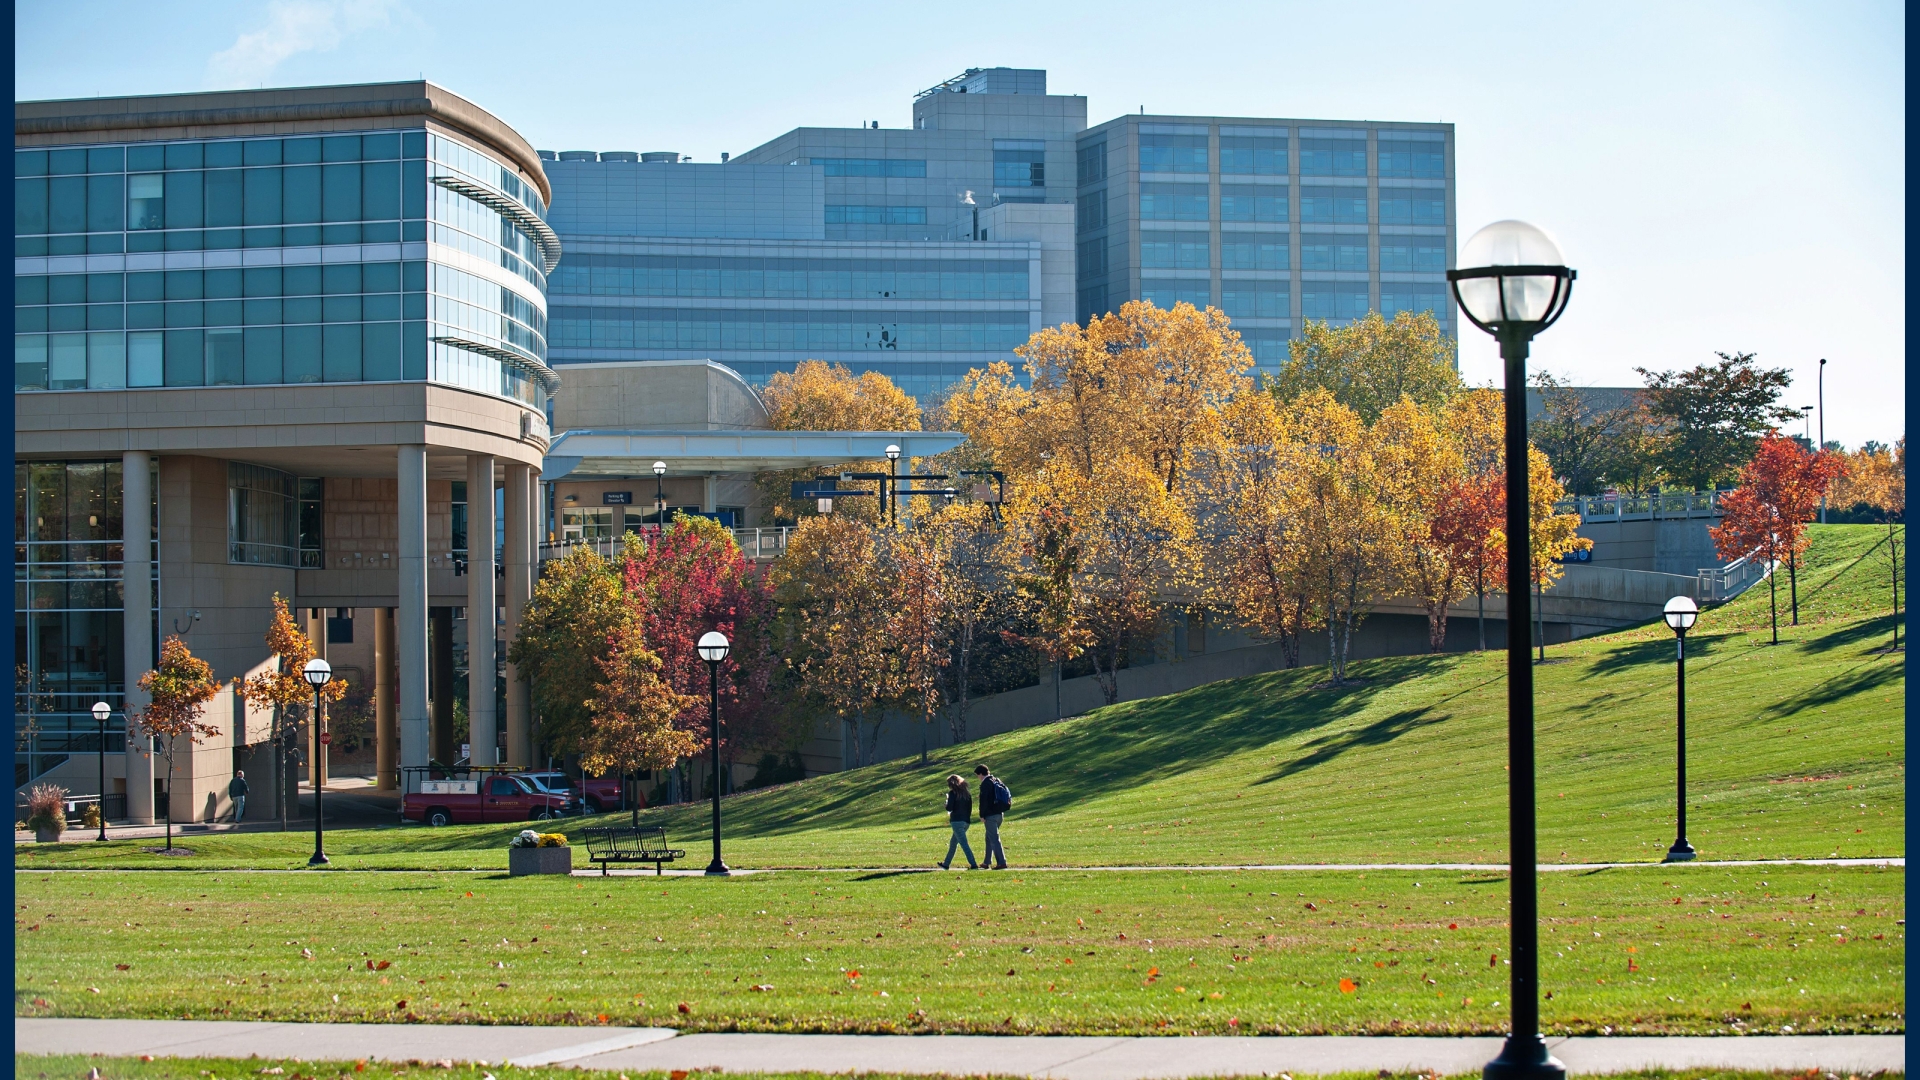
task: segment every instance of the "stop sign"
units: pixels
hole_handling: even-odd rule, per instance
[[[323,745],[330,744],[331,738],[331,732],[322,732],[320,735],[320,741]]]

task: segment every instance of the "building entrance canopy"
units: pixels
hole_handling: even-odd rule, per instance
[[[887,446],[896,444],[907,459],[928,457],[954,449],[966,440],[964,433],[912,431],[767,431],[603,429],[569,431],[557,437],[546,456],[542,479],[546,481],[651,477],[654,461],[664,461],[673,475],[717,473],[732,474],[807,468],[884,459]]]

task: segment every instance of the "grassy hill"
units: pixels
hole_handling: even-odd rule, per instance
[[[1015,863],[1059,865],[1364,862],[1499,862],[1505,860],[1505,655],[1492,653],[1380,659],[1353,665],[1357,683],[1327,688],[1324,667],[1284,671],[1203,686],[937,752],[928,765],[898,761],[726,799],[727,859],[746,867],[926,866],[944,855],[943,777],[987,760],[1016,794],[1004,839]],[[1781,645],[1768,645],[1766,583],[1703,616],[1688,641],[1690,838],[1704,859],[1904,855],[1904,653],[1886,653],[1891,624],[1886,530],[1867,526],[1817,526],[1800,574],[1800,626],[1786,626],[1787,584],[1780,580]],[[1656,624],[1555,647],[1536,672],[1541,859],[1551,862],[1657,859],[1674,837],[1673,635]],[[334,832],[328,842],[337,866],[501,867],[508,826]],[[193,837],[193,865],[300,865],[307,849],[300,833]],[[141,851],[150,841],[23,848],[17,866],[130,865],[156,861]],[[649,810],[641,816],[698,856],[707,839],[705,804]]]

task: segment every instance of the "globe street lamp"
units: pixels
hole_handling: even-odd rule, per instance
[[[330,735],[325,731],[322,692],[333,676],[330,665],[325,659],[315,658],[305,664],[301,674],[313,686],[315,695],[314,724],[321,747],[330,742]],[[317,746],[315,767],[312,771],[314,779],[316,811],[315,824],[315,850],[309,861],[308,866],[328,865],[330,861],[324,852],[323,841],[323,784],[317,758],[321,751]]]
[[[1677,837],[1664,858],[1663,862],[1680,862],[1694,860],[1696,853],[1686,837],[1686,753],[1684,651],[1685,636],[1697,620],[1699,608],[1689,596],[1681,595],[1672,598],[1666,603],[1663,614],[1666,623],[1676,634],[1677,679],[1678,797]]]
[[[1532,662],[1529,657],[1530,589],[1530,506],[1526,396],[1526,363],[1532,338],[1553,324],[1565,309],[1575,275],[1548,234],[1526,223],[1509,220],[1492,223],[1473,235],[1462,250],[1459,269],[1446,271],[1458,304],[1470,322],[1497,338],[1505,371],[1504,389],[1507,559],[1509,735],[1512,1031],[1498,1057],[1484,1068],[1486,1080],[1525,1077],[1564,1077],[1566,1067],[1549,1053],[1539,1029],[1538,918]]]
[[[881,483],[884,492],[891,482],[893,492],[897,492],[898,461],[901,455],[901,448],[896,444],[889,444],[885,449],[885,455],[889,462],[889,480]],[[887,521],[890,526],[897,521],[896,507],[897,495],[888,495],[887,500]]]
[[[96,840],[101,841],[107,840],[105,809],[105,771],[104,766],[106,754],[105,729],[106,723],[111,714],[111,707],[107,702],[101,701],[92,705],[91,712],[97,723],[99,731],[99,763],[98,767],[99,797],[99,832]]]
[[[668,467],[664,461],[655,461],[652,466],[652,470],[656,478],[656,497],[655,501],[656,517],[656,523],[664,527],[665,523],[666,502],[663,487],[663,479]]]
[[[699,638],[696,645],[697,653],[708,665],[710,676],[710,743],[712,786],[712,832],[713,858],[705,872],[709,876],[728,876],[731,872],[722,860],[721,845],[721,798],[717,674],[719,666],[727,657],[730,651],[730,642],[725,635],[717,631],[708,631]]]

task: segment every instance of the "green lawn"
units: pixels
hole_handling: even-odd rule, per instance
[[[468,874],[16,873],[16,1014],[100,1017],[661,1025],[691,1030],[1034,1033],[1498,1033],[1507,1021],[1507,887],[1503,873],[1080,870],[1036,873],[865,873],[806,871],[735,878],[514,879]],[[1904,870],[1791,867],[1727,868],[1700,865],[1543,874],[1543,1024],[1558,1033],[1898,1032],[1904,1030]]]
[[[1504,862],[1506,855],[1504,654],[1379,659],[1353,665],[1361,683],[1324,689],[1325,668],[1275,672],[1119,706],[935,753],[930,765],[898,761],[726,799],[727,858],[737,866],[819,868],[929,865],[944,854],[943,778],[987,759],[1017,793],[1004,838],[1016,864],[1069,866],[1390,861]],[[1767,645],[1765,584],[1705,615],[1689,639],[1690,837],[1705,859],[1904,855],[1904,653],[1888,654],[1887,533],[1871,526],[1816,526],[1801,577],[1801,627],[1782,626],[1780,647]],[[1646,626],[1554,648],[1537,672],[1540,857],[1553,862],[1656,860],[1673,838],[1673,640],[1664,626]],[[191,859],[150,856],[151,840],[20,847],[16,866],[302,867],[311,848],[307,833],[193,836]],[[337,831],[328,837],[336,867],[501,869],[513,825]],[[704,805],[647,810],[642,817],[697,854],[708,838]]]
[[[145,1062],[134,1059],[71,1055],[43,1056],[16,1054],[16,1076],[24,1079],[85,1077],[89,1068],[99,1068],[102,1080],[195,1080],[256,1074],[261,1069],[280,1068],[286,1080],[314,1079],[335,1069],[293,1058],[246,1060],[210,1058],[171,1058]],[[392,1065],[367,1061],[362,1068],[339,1074],[352,1080],[396,1080],[430,1070],[425,1075],[441,1080],[483,1080],[493,1074],[487,1067],[460,1064],[443,1069],[434,1063]],[[1645,1071],[1615,1074],[1616,1080],[1806,1080],[1806,1073],[1688,1069]],[[676,1080],[674,1074],[660,1071],[614,1071],[561,1068],[514,1069],[514,1080]],[[1287,1073],[1288,1080],[1423,1080],[1430,1074],[1393,1074],[1382,1071],[1333,1074]],[[841,1080],[846,1074],[796,1073],[728,1073],[729,1080]],[[862,1080],[909,1080],[905,1074],[871,1072],[859,1074]],[[1878,1080],[1903,1080],[1905,1073],[1884,1073]],[[677,1071],[677,1080],[686,1079],[685,1071]]]

